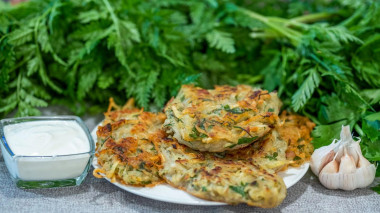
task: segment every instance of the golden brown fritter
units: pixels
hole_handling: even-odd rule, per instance
[[[288,145],[286,141],[282,140],[279,134],[276,130],[272,130],[271,132],[261,139],[244,148],[237,150],[228,151],[224,153],[219,153],[219,155],[224,155],[224,159],[233,160],[242,160],[251,162],[258,165],[263,168],[273,173],[274,173],[280,170],[291,162],[286,158],[286,152]]]
[[[312,138],[310,136],[311,132],[315,125],[307,118],[303,116],[283,112],[280,117],[282,121],[281,125],[277,125],[275,129],[261,139],[244,148],[216,154],[216,156],[223,157],[224,159],[235,160],[247,160],[259,165],[268,170],[274,172],[287,169],[288,166],[297,167],[310,160],[311,155],[313,152],[313,146],[311,143]]]
[[[276,93],[270,93],[264,90],[254,89],[249,86],[243,85],[239,85],[235,87],[227,86],[217,86],[212,90],[207,90],[189,85],[183,85],[177,96],[168,103],[164,110],[167,116],[164,126],[179,142],[199,151],[219,152],[242,148],[262,137],[271,131],[278,122],[278,115],[281,104]]]
[[[274,173],[289,166],[297,166],[308,160],[312,152],[310,133],[314,125],[305,117],[283,113],[281,117],[282,122],[277,124],[274,129],[248,146],[240,149],[221,152],[200,152],[180,143],[161,128],[166,118],[164,113],[150,113],[133,107],[133,102],[129,102],[124,108],[120,108],[111,101],[105,120],[98,129],[97,134],[98,138],[96,155],[102,168],[94,171],[94,175],[98,177],[101,172],[114,181],[118,181],[126,185],[143,186],[152,186],[164,181],[197,197],[209,200],[224,202],[231,204],[246,203],[250,205],[268,208],[274,207],[280,204],[286,196],[286,187],[282,179]],[[203,125],[208,126],[207,121]]]
[[[294,114],[290,114],[285,111],[283,111],[280,117],[284,122],[284,123],[281,127],[276,129],[279,133],[281,138],[288,143],[288,147],[286,151],[286,158],[290,161],[289,166],[298,167],[308,161],[309,161],[314,149],[313,145],[311,143],[312,139],[311,132],[316,125],[306,117]]]
[[[154,114],[156,113],[145,112],[141,109],[132,108],[133,102],[122,109],[116,105],[111,101],[109,110],[105,115],[105,119],[102,126],[99,126],[97,132],[96,156],[101,169],[94,170],[95,177],[102,177],[101,173],[113,181],[118,181],[127,185],[140,186],[151,186],[163,182],[158,174],[158,170],[161,165],[161,159],[153,142],[158,138],[156,134],[162,134],[161,126],[166,117],[163,113]],[[117,110],[111,111],[112,108]]]
[[[231,204],[243,203],[264,208],[270,208],[278,206],[286,196],[286,187],[281,177],[273,173],[270,173],[258,166],[247,161],[233,160],[226,160],[214,156],[215,153],[211,153],[196,151],[184,145],[180,144],[174,139],[168,138],[164,138],[158,145],[163,161],[163,166],[160,170],[160,174],[170,185],[183,190],[195,196],[208,200],[224,202]]]

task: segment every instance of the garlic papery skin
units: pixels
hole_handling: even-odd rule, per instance
[[[349,126],[342,126],[342,130],[340,136],[340,140],[335,140],[329,145],[316,149],[311,157],[311,163],[310,163],[313,173],[317,175],[322,185],[329,189],[335,189],[352,190],[358,188],[364,188],[371,184],[374,180],[376,171],[376,167],[367,160],[362,154],[359,143],[360,143],[360,139],[356,141],[352,138]]]

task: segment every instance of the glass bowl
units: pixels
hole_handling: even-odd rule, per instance
[[[12,179],[19,188],[47,188],[80,185],[86,177],[90,167],[95,150],[94,142],[87,127],[79,117],[75,116],[41,116],[39,117],[29,117],[5,119],[0,121],[1,150],[6,165]],[[82,136],[78,143],[85,147],[86,151],[75,152],[62,154],[45,154],[50,151],[45,151],[44,155],[28,154],[16,154],[21,152],[16,150],[16,146],[20,151],[20,148],[24,149],[33,148],[33,141],[30,134],[39,130],[33,129],[29,130],[29,136],[25,132],[30,126],[45,123],[40,129],[49,129],[45,135],[49,135],[57,133],[65,141],[73,141],[72,134],[67,134],[63,133],[63,126],[67,124],[73,125],[72,129],[78,129],[78,134]],[[74,148],[62,142],[55,142],[58,143],[58,150],[65,146],[65,152],[69,152]],[[13,142],[15,137],[24,140],[22,146],[17,142]],[[17,131],[9,132],[13,129],[17,129]],[[41,143],[42,139],[35,143]],[[40,147],[40,145],[35,145],[34,147]],[[44,140],[47,143],[49,139]],[[61,150],[56,151],[61,152]]]

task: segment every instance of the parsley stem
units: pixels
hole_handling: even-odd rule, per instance
[[[253,38],[264,38],[268,39],[268,38],[272,39],[276,38],[276,35],[274,33],[266,32],[252,32],[251,34],[250,32],[250,37]]]
[[[30,57],[25,57],[21,62],[17,63],[14,67],[10,69],[9,73],[10,73],[16,70],[21,67],[30,60]]]
[[[295,46],[298,46],[300,39],[302,36],[302,34],[298,32],[287,27],[287,26],[289,22],[284,19],[273,17],[266,17],[252,11],[242,8],[240,8],[240,11],[245,14],[252,18],[260,21],[279,34],[289,39],[291,43]]]
[[[306,15],[298,17],[291,19],[287,19],[276,17],[266,17],[254,12],[243,8],[239,8],[242,12],[252,18],[260,21],[267,25],[271,29],[277,33],[289,39],[294,46],[298,46],[302,36],[302,33],[289,27],[292,26],[298,27],[304,30],[309,26],[303,23],[313,22],[326,19],[332,16],[334,14],[324,12],[320,13]],[[267,33],[260,34],[256,33],[251,36],[253,37],[272,37],[276,34],[265,32]]]
[[[268,19],[265,17],[259,14],[249,10],[242,8],[240,8],[240,12],[241,11],[252,18],[256,19],[266,24],[268,23]]]
[[[363,131],[357,123],[356,125],[355,123],[354,128],[356,131],[360,136],[361,137],[365,136]]]
[[[321,12],[323,13],[318,13],[305,15],[297,17],[290,19],[290,22],[299,22],[306,23],[315,22],[328,19],[329,18],[335,14],[333,14],[325,12]]]
[[[360,18],[363,14],[363,13],[367,8],[367,6],[365,5],[361,5],[352,16],[347,19],[346,19],[340,23],[339,24],[340,26],[344,26],[346,27],[354,25],[359,18],[360,20]]]
[[[103,2],[105,5],[107,9],[111,16],[113,23],[114,21],[116,32],[117,30],[117,34],[120,35],[119,22],[119,20],[114,12],[114,11],[108,0],[103,0]]]

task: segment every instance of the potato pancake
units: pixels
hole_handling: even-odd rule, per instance
[[[117,107],[111,99],[109,108],[105,115],[105,119],[102,126],[99,126],[97,132],[96,156],[101,169],[94,170],[94,176],[101,177],[104,175],[114,181],[118,181],[126,185],[141,186],[151,186],[163,182],[158,173],[161,163],[161,159],[153,142],[158,138],[156,135],[162,133],[161,127],[166,117],[163,113],[154,114],[156,113],[145,112],[141,109],[132,108],[133,100],[128,103],[124,108]],[[113,112],[111,108],[117,108]]]
[[[256,142],[255,142],[248,146],[238,150],[229,151],[215,154],[215,156],[230,160],[247,160],[259,165],[269,171],[274,172],[287,169],[288,166],[297,167],[309,160],[313,151],[313,146],[311,143],[312,138],[310,136],[311,132],[315,125],[314,123],[307,118],[303,116],[293,114],[289,114],[284,111],[280,117],[283,122],[282,124],[277,126],[272,132]]]
[[[202,151],[217,152],[242,148],[261,138],[272,130],[279,120],[278,114],[281,104],[276,93],[270,93],[264,90],[254,89],[252,87],[244,85],[239,85],[235,87],[227,86],[217,86],[212,90],[208,90],[190,85],[183,85],[177,96],[167,103],[164,110],[167,116],[164,126],[169,133],[174,133],[173,137],[177,139],[179,143],[184,144],[194,149]]]
[[[288,143],[288,148],[286,151],[286,158],[290,161],[289,166],[295,167],[299,167],[307,161],[309,161],[314,150],[314,148],[311,142],[312,141],[311,132],[316,125],[306,117],[294,114],[290,114],[285,111],[283,111],[280,117],[285,123],[280,127],[275,129],[279,132],[281,138]]]
[[[163,166],[160,170],[160,174],[170,185],[183,190],[195,196],[208,200],[225,202],[231,204],[245,203],[249,205],[265,208],[270,208],[278,206],[286,196],[286,187],[281,177],[273,173],[270,173],[256,165],[248,161],[232,160],[225,160],[214,156],[215,153],[200,152],[178,143],[175,139],[169,138],[164,138],[158,145],[163,161]]]
[[[284,113],[274,123],[267,133],[246,147],[220,152],[204,152],[196,150],[178,142],[176,138],[169,134],[162,128],[168,119],[164,113],[150,113],[133,107],[133,99],[122,108],[116,105],[111,98],[109,109],[105,114],[105,119],[102,126],[98,127],[96,155],[101,168],[94,170],[94,175],[100,178],[104,175],[114,181],[118,181],[125,185],[142,186],[153,186],[164,181],[197,197],[209,200],[224,202],[231,204],[245,203],[249,205],[265,208],[270,208],[278,206],[286,196],[286,187],[282,178],[275,173],[288,167],[300,165],[309,159],[313,149],[312,149],[310,133],[314,125],[310,120],[302,116]],[[203,122],[204,128],[208,127],[209,123]],[[271,114],[272,118],[278,114]],[[231,112],[226,111],[224,116]],[[233,112],[228,116],[233,116]],[[244,133],[251,134],[250,131]]]
[[[217,157],[221,157],[228,160],[240,160],[249,161],[273,173],[274,173],[280,170],[291,162],[286,158],[286,150],[288,149],[288,145],[286,141],[282,140],[279,134],[276,130],[272,130],[272,132],[263,138],[256,142],[255,142],[248,146],[238,150],[229,151],[224,153],[218,153]]]

